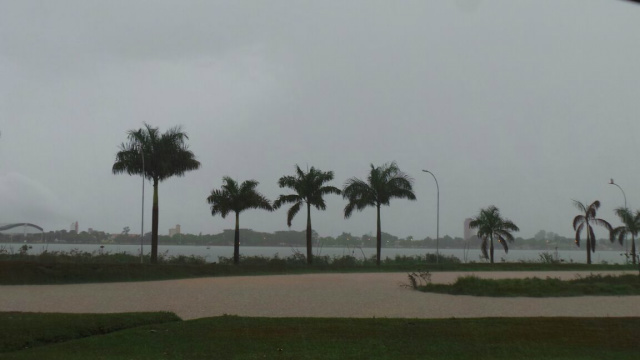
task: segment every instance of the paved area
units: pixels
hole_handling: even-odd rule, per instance
[[[609,297],[535,298],[498,298],[444,295],[424,293],[401,287],[407,280],[407,273],[357,273],[353,274],[318,274],[208,278],[128,283],[53,285],[0,286],[0,311],[87,313],[133,312],[144,311],[170,311],[185,319],[218,316],[222,314],[267,317],[385,317],[396,318],[540,317],[564,316],[579,317],[617,317],[640,316],[640,296]],[[473,274],[483,277],[499,278],[514,277],[543,277],[574,278],[578,272],[493,272],[466,273],[445,272],[432,274],[432,281],[444,283],[454,281],[458,276]],[[591,272],[582,272],[584,277]]]

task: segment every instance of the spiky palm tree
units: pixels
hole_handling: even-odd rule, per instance
[[[472,219],[468,227],[472,229],[477,229],[477,236],[482,239],[481,249],[484,256],[489,257],[492,264],[494,263],[494,247],[493,242],[494,236],[503,247],[506,253],[508,253],[508,242],[513,242],[514,238],[511,232],[519,231],[519,228],[511,221],[501,217],[499,209],[492,205],[485,209],[481,209],[477,217]],[[487,245],[489,245],[489,256],[487,256]]]
[[[274,210],[269,200],[255,189],[259,183],[254,180],[248,180],[243,182],[238,187],[238,183],[230,177],[223,177],[223,184],[221,189],[214,189],[207,198],[207,202],[211,205],[211,210],[212,216],[220,214],[224,219],[229,212],[235,212],[234,256],[234,264],[239,264],[239,246],[240,242],[239,235],[239,214],[245,210],[250,209],[261,209],[272,211]]]
[[[610,232],[610,239],[613,240],[612,226],[606,221],[602,219],[596,218],[596,213],[600,206],[600,202],[597,200],[587,206],[580,202],[573,199],[574,206],[582,212],[583,214],[576,216],[573,220],[573,227],[576,232],[575,242],[578,247],[580,246],[580,235],[583,229],[586,229],[587,237],[586,241],[587,243],[586,249],[587,253],[587,264],[591,264],[591,253],[595,252],[596,240],[595,234],[592,225],[596,225],[604,227]]]
[[[284,176],[279,179],[278,184],[281,188],[288,188],[294,191],[294,194],[281,195],[275,201],[273,205],[274,209],[278,209],[284,204],[290,203],[293,204],[287,213],[287,226],[291,226],[292,220],[304,204],[307,208],[306,248],[307,246],[307,263],[312,265],[312,242],[311,211],[311,205],[320,210],[326,210],[326,205],[323,196],[329,194],[340,194],[341,190],[333,186],[325,186],[324,184],[333,180],[334,176],[332,171],[325,172],[311,167],[306,173],[296,164],[296,174],[292,176]]]
[[[382,205],[389,205],[392,198],[402,198],[412,200],[416,200],[416,196],[413,192],[412,187],[413,179],[399,169],[396,163],[392,162],[376,167],[372,163],[368,177],[366,182],[354,177],[346,180],[343,191],[343,197],[348,200],[348,204],[344,207],[344,217],[349,219],[354,209],[361,211],[367,207],[375,207],[377,212],[377,240],[376,244],[377,252],[376,263],[380,266],[381,250],[381,226],[380,209]]]
[[[622,245],[627,234],[631,235],[631,255],[633,264],[636,265],[636,254],[635,239],[640,231],[640,210],[633,214],[629,209],[622,207],[615,209],[615,214],[619,217],[623,224],[623,225],[613,229],[612,234],[612,240],[617,238]]]
[[[152,240],[151,263],[157,263],[159,214],[158,191],[158,183],[174,176],[183,176],[186,172],[198,169],[200,165],[192,151],[189,150],[185,141],[189,138],[180,126],[174,127],[161,134],[159,130],[145,123],[144,128],[128,131],[128,142],[120,145],[112,170],[114,174],[126,173],[130,175],[142,175],[148,180],[153,182],[152,233]]]

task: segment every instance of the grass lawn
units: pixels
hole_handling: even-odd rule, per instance
[[[8,312],[0,312],[0,353],[25,349],[97,335],[109,333],[129,328],[138,327],[144,325],[162,323],[182,320],[174,314],[166,312],[146,313],[100,314],[51,314]]]
[[[637,339],[640,328],[640,318],[504,318],[427,320],[405,319],[325,319],[299,318],[250,318],[226,316],[186,321],[171,321],[142,326],[64,342],[54,341],[50,346],[43,343],[31,349],[0,353],[1,359],[231,359],[520,359],[636,359],[640,351],[640,343]],[[29,330],[29,336],[36,337],[47,329]],[[0,329],[8,325],[4,315],[0,320]],[[66,328],[66,320],[57,318],[56,323]],[[128,315],[111,315],[125,322]],[[45,318],[58,315],[40,314],[35,316]],[[87,328],[93,328],[91,321],[87,319]],[[26,327],[14,331],[26,332]]]
[[[420,262],[415,259],[408,258],[399,260],[388,260],[379,267],[372,264],[316,264],[309,266],[302,264],[288,264],[282,261],[266,261],[262,263],[243,263],[239,265],[217,264],[149,264],[109,262],[101,263],[72,263],[49,261],[0,261],[0,285],[56,284],[163,280],[172,279],[218,276],[285,274],[332,272],[377,272],[450,271],[608,271],[637,270],[631,265],[573,264],[519,263],[508,263],[490,264],[486,263],[450,264],[437,264]]]
[[[564,297],[568,296],[607,295],[611,296],[640,295],[640,277],[636,275],[622,275],[618,276],[604,275],[590,275],[570,280],[562,280],[555,278],[542,279],[538,278],[510,279],[484,279],[474,276],[466,276],[458,278],[454,284],[441,284],[427,283],[416,287],[419,291],[450,294],[455,295],[463,295],[505,297],[521,296],[528,297]]]

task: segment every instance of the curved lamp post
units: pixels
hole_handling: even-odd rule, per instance
[[[143,150],[143,146],[141,144],[140,149],[141,156],[142,162],[142,202],[141,209],[142,207],[141,214],[141,224],[140,247],[140,262],[142,265],[143,261],[143,246],[144,230],[143,232],[144,226],[144,193],[145,175],[144,154]]]
[[[625,193],[621,186],[615,183],[613,178],[611,178],[609,184],[617,186],[619,188],[623,195],[624,201],[624,206],[626,210],[627,208],[627,202]],[[628,245],[626,241],[626,236],[624,240],[625,244],[626,251],[628,254]]]
[[[439,187],[437,179],[433,173],[427,170],[421,170],[424,172],[431,174],[435,181],[437,189],[437,224],[436,249],[437,263],[439,263]]]
[[[609,184],[617,186],[623,194],[625,210],[627,207],[627,202],[625,193],[620,185],[617,184],[613,181],[615,180],[611,178]]]

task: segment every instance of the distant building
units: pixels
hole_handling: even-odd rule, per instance
[[[79,227],[77,220],[76,222],[72,223],[70,226],[70,231],[76,231],[74,232],[78,233]]]
[[[169,231],[169,236],[173,236],[177,234],[181,234],[181,232],[180,225],[178,224],[174,227],[176,228],[170,228]]]
[[[468,218],[464,220],[464,240],[468,240],[472,238],[471,237],[475,236],[477,233],[476,229],[471,229],[469,226],[470,222],[474,219]]]

